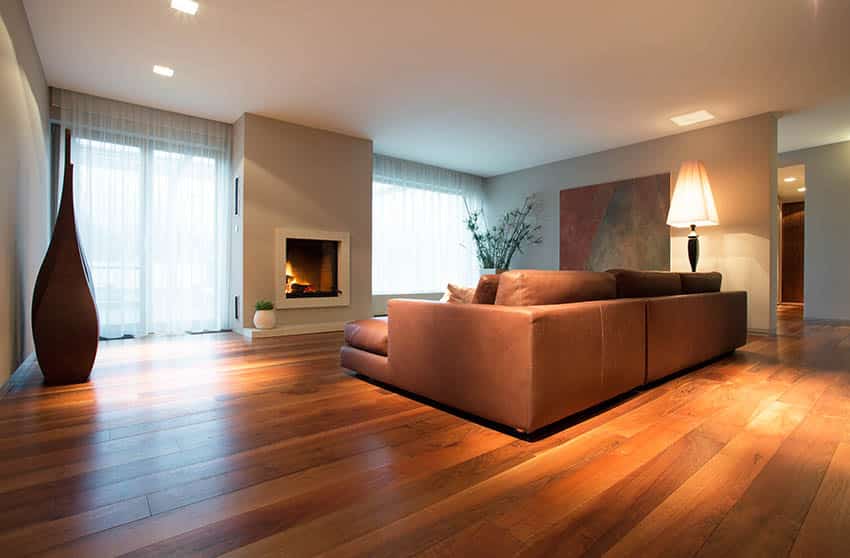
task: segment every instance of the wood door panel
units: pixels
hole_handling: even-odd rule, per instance
[[[804,279],[804,238],[805,206],[804,202],[782,204],[782,237],[781,252],[782,302],[797,302],[802,303],[804,299],[803,291]]]

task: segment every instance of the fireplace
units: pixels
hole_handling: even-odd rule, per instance
[[[349,302],[348,286],[349,250],[349,233],[300,230],[277,228],[276,233],[276,258],[277,282],[276,307],[281,309],[332,306],[347,306]]]
[[[293,238],[286,238],[286,256],[285,269],[286,275],[284,289],[286,298],[337,297],[340,293],[338,287],[338,253],[340,241],[328,240]]]

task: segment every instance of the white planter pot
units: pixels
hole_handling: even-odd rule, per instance
[[[252,321],[257,329],[271,329],[275,327],[276,323],[276,310],[256,310]]]
[[[499,274],[507,270],[502,269],[490,268],[489,268],[480,268],[480,274],[482,275],[486,275]]]

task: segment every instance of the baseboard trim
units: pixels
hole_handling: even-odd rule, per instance
[[[240,334],[249,339],[255,339],[308,334],[332,332],[343,331],[345,322],[325,322],[323,323],[292,325],[283,325],[270,329],[243,328]]]
[[[757,328],[748,328],[748,334],[752,335],[763,336],[767,336],[772,335],[771,331],[769,329]]]
[[[819,325],[828,325],[843,326],[850,325],[850,319],[836,319],[814,318],[805,318],[803,320],[806,324]]]

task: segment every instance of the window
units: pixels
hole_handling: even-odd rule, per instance
[[[153,191],[151,196],[150,227],[151,245],[158,248],[152,253],[150,279],[150,320],[154,330],[169,330],[169,324],[182,321],[181,316],[191,316],[191,322],[181,326],[190,331],[222,328],[218,320],[222,300],[226,297],[226,285],[221,274],[226,273],[225,253],[222,238],[227,219],[220,211],[225,194],[216,181],[216,160],[210,157],[153,150]]]
[[[75,206],[79,236],[92,273],[102,338],[222,330],[229,326],[228,281],[230,197],[229,184],[229,126],[59,90],[63,124],[72,130],[71,158],[74,165]]]
[[[72,146],[72,158],[75,162],[75,207],[81,240],[91,272],[102,335],[107,334],[118,337],[130,331],[137,332],[142,329],[143,239],[141,235],[144,212],[144,202],[142,194],[142,157],[141,148],[113,143],[77,138]]]
[[[373,184],[373,294],[406,294],[443,292],[448,282],[469,286],[477,284],[479,272],[471,236],[465,227],[466,204],[476,207],[481,179],[391,158],[392,167],[386,163],[389,158],[376,156]],[[471,187],[461,188],[464,179],[471,183]],[[445,177],[454,178],[450,184],[446,183]]]

